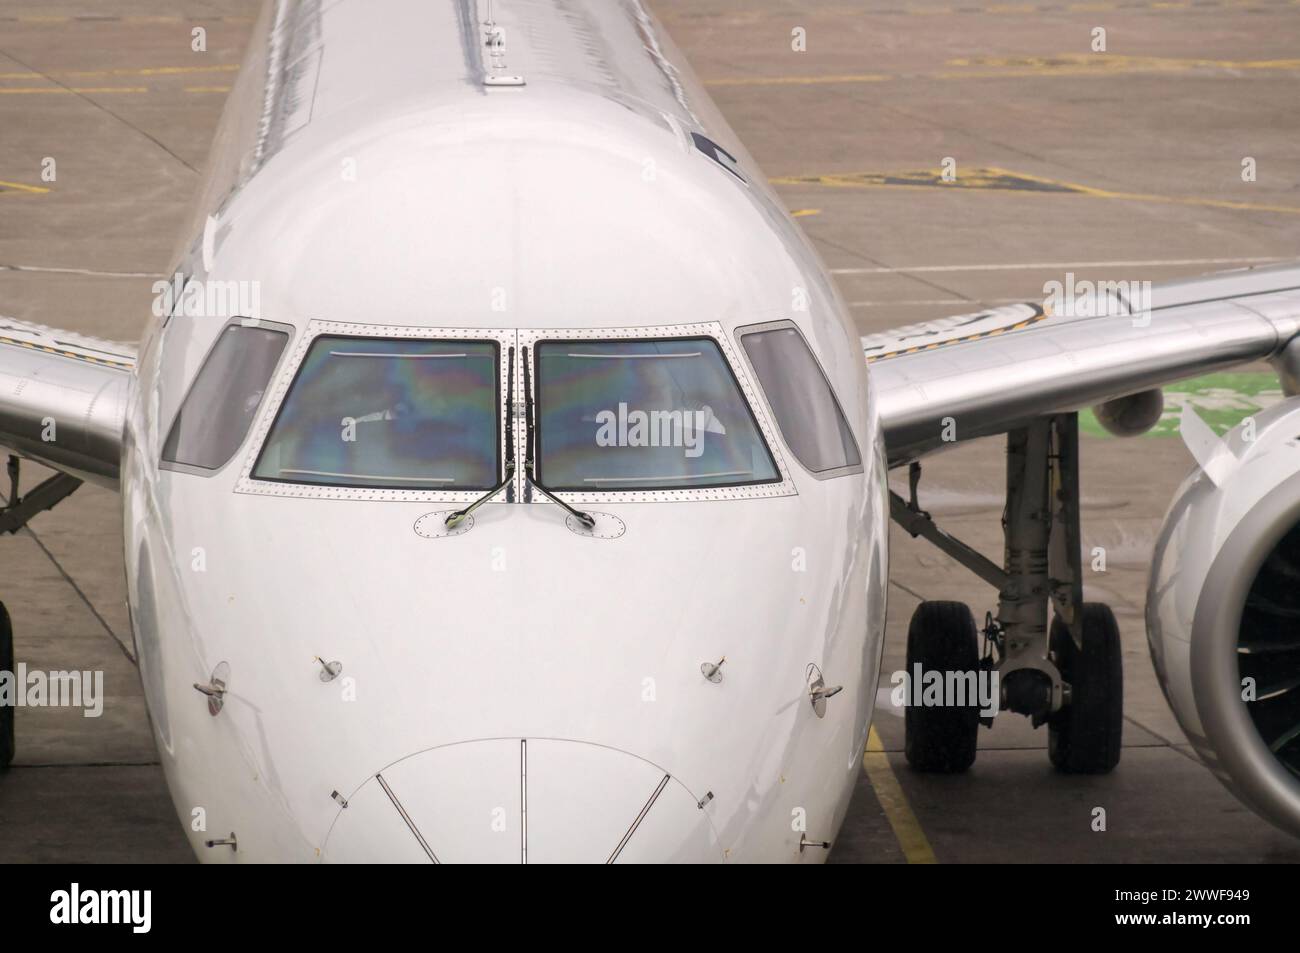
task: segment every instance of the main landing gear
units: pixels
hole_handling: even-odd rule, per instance
[[[1035,728],[1047,724],[1049,761],[1062,773],[1103,775],[1119,762],[1123,720],[1121,643],[1114,615],[1106,604],[1083,602],[1079,510],[1077,414],[1047,417],[1008,434],[1004,561],[1001,567],[940,529],[917,502],[920,464],[910,465],[910,501],[891,492],[891,517],[913,536],[922,536],[998,589],[997,617],[989,614],[980,633],[968,606],[954,602],[922,602],[912,617],[908,633],[907,670],[910,681],[921,677],[934,693],[911,690],[905,707],[906,757],[913,770],[957,774],[974,764],[978,726],[993,723],[983,703],[996,685],[996,708],[1029,716]]]
[[[910,765],[916,770],[943,773],[964,773],[975,761],[980,712],[973,699],[965,698],[962,703],[933,706],[909,704],[905,708],[905,754]],[[918,671],[973,672],[979,670],[979,639],[974,619],[968,606],[958,602],[927,601],[920,604],[914,612],[908,631],[906,670],[909,676]]]
[[[1052,764],[1064,773],[1101,774],[1110,772],[1119,762],[1123,715],[1123,684],[1120,633],[1113,613],[1107,604],[1085,602],[1082,607],[1082,647],[1076,646],[1068,628],[1059,617],[1053,620],[1050,636],[1051,654],[1070,690],[1070,705],[1049,717],[1049,756]]]
[[[0,701],[0,771],[8,768],[14,758],[15,750],[15,706]],[[0,673],[15,673],[15,664],[11,621],[5,605],[0,602]]]

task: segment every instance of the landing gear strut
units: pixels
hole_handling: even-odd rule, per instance
[[[20,495],[20,461],[17,456],[9,455],[6,468],[9,482],[9,492],[7,498],[0,507],[0,534],[15,534],[37,514],[52,508],[80,487],[82,481],[63,473],[57,473],[30,490],[26,495]],[[0,770],[6,769],[12,761],[15,753],[15,708],[13,704],[0,704]],[[11,619],[4,605],[0,602],[0,673],[16,673]]]
[[[1118,764],[1122,724],[1122,672],[1119,633],[1112,611],[1101,603],[1083,603],[1079,499],[1077,414],[1045,417],[1007,434],[1006,507],[1002,521],[1005,543],[1002,566],[941,530],[917,502],[921,465],[911,464],[909,501],[891,492],[891,517],[914,537],[922,536],[999,590],[997,613],[985,622],[983,660],[973,650],[974,625],[968,608],[958,603],[922,603],[909,628],[908,671],[912,675],[914,662],[943,671],[995,670],[999,676],[1001,708],[1028,716],[1035,726],[1049,725],[1049,756],[1053,765],[1067,773],[1106,773]],[[906,709],[907,760],[920,771],[965,771],[974,760],[974,736],[979,714],[964,707],[914,712]]]
[[[27,494],[20,496],[19,491],[20,469],[20,458],[10,454],[6,467],[10,486],[7,502],[0,507],[0,533],[16,534],[31,518],[47,509],[51,509],[81,486],[82,481],[67,474],[57,473],[30,490]]]

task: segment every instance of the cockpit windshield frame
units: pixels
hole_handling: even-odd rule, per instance
[[[748,367],[741,359],[721,324],[714,321],[682,325],[647,326],[627,328],[567,328],[519,329],[517,340],[521,351],[529,354],[536,372],[537,344],[583,341],[617,341],[660,342],[673,339],[705,338],[717,346],[776,470],[777,478],[760,482],[737,482],[723,485],[694,487],[592,490],[563,489],[564,501],[580,506],[601,503],[616,503],[754,499],[797,495],[765,403],[759,397]],[[546,502],[544,496],[521,487],[525,502]],[[533,373],[534,388],[542,386]],[[543,432],[539,437],[544,445],[546,437]]]
[[[318,482],[296,482],[258,478],[256,471],[269,437],[315,341],[322,337],[361,338],[437,342],[471,341],[494,344],[497,359],[496,382],[493,398],[496,409],[495,455],[498,475],[504,464],[504,433],[507,425],[501,393],[510,370],[507,355],[515,340],[515,329],[432,328],[365,324],[312,320],[297,342],[291,357],[282,367],[259,419],[235,490],[242,493],[303,498],[468,503],[482,495],[482,488],[444,489],[421,487],[409,489],[393,486],[363,486]]]
[[[507,375],[514,373],[517,418],[523,405],[522,354],[525,348],[532,355],[538,342],[589,340],[651,341],[678,338],[708,338],[719,350],[766,447],[778,476],[771,481],[707,487],[564,491],[564,500],[577,504],[759,499],[798,495],[772,417],[755,384],[752,373],[721,324],[716,322],[625,328],[548,328],[544,329],[415,327],[312,320],[291,345],[291,352],[283,358],[246,445],[235,492],[247,494],[307,499],[471,503],[482,497],[482,490],[380,488],[274,481],[253,476],[270,433],[316,339],[325,336],[453,341],[457,340],[495,342],[499,353],[497,459],[503,463],[505,427],[513,425],[519,465],[507,492],[492,502],[549,502],[529,484],[523,473],[523,419],[506,420],[505,399]],[[512,368],[507,357],[513,346],[516,357]]]

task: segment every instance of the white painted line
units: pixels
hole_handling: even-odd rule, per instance
[[[886,301],[859,301],[849,302],[849,307],[873,307],[947,305],[980,308],[998,305],[1026,303],[1027,298],[1016,298],[973,300],[953,298],[943,299],[913,299]]]
[[[1129,261],[1072,262],[997,264],[879,268],[830,268],[831,274],[838,275],[917,273],[1000,271],[1035,270],[1051,270],[1114,267],[1140,267],[1195,266],[1235,264],[1259,264],[1279,262],[1287,259],[1275,257],[1225,258]]]
[[[0,264],[0,271],[8,271],[55,274],[64,274],[99,277],[134,278],[160,278],[165,276],[159,273],[124,272],[101,271],[85,269],[52,267],[6,264]]]

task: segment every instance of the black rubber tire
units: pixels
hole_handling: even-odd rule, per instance
[[[979,720],[978,702],[966,707],[928,707],[909,704],[905,709],[905,756],[911,768],[919,772],[952,774],[967,771],[975,761]],[[972,612],[965,603],[947,601],[926,601],[917,607],[909,624],[906,669],[910,679],[918,663],[925,671],[979,671],[978,633]]]
[[[12,705],[0,704],[0,770],[7,769],[15,756],[15,733],[14,729],[16,708]],[[15,663],[11,621],[4,604],[0,602],[0,672],[15,673],[16,667]]]
[[[1053,766],[1066,774],[1105,774],[1113,770],[1120,760],[1123,723],[1123,684],[1122,647],[1118,625],[1110,607],[1102,603],[1084,603],[1082,607],[1083,647],[1079,652],[1062,620],[1054,618],[1049,635],[1049,648],[1065,682],[1071,686],[1071,703],[1049,719],[1049,757]]]

